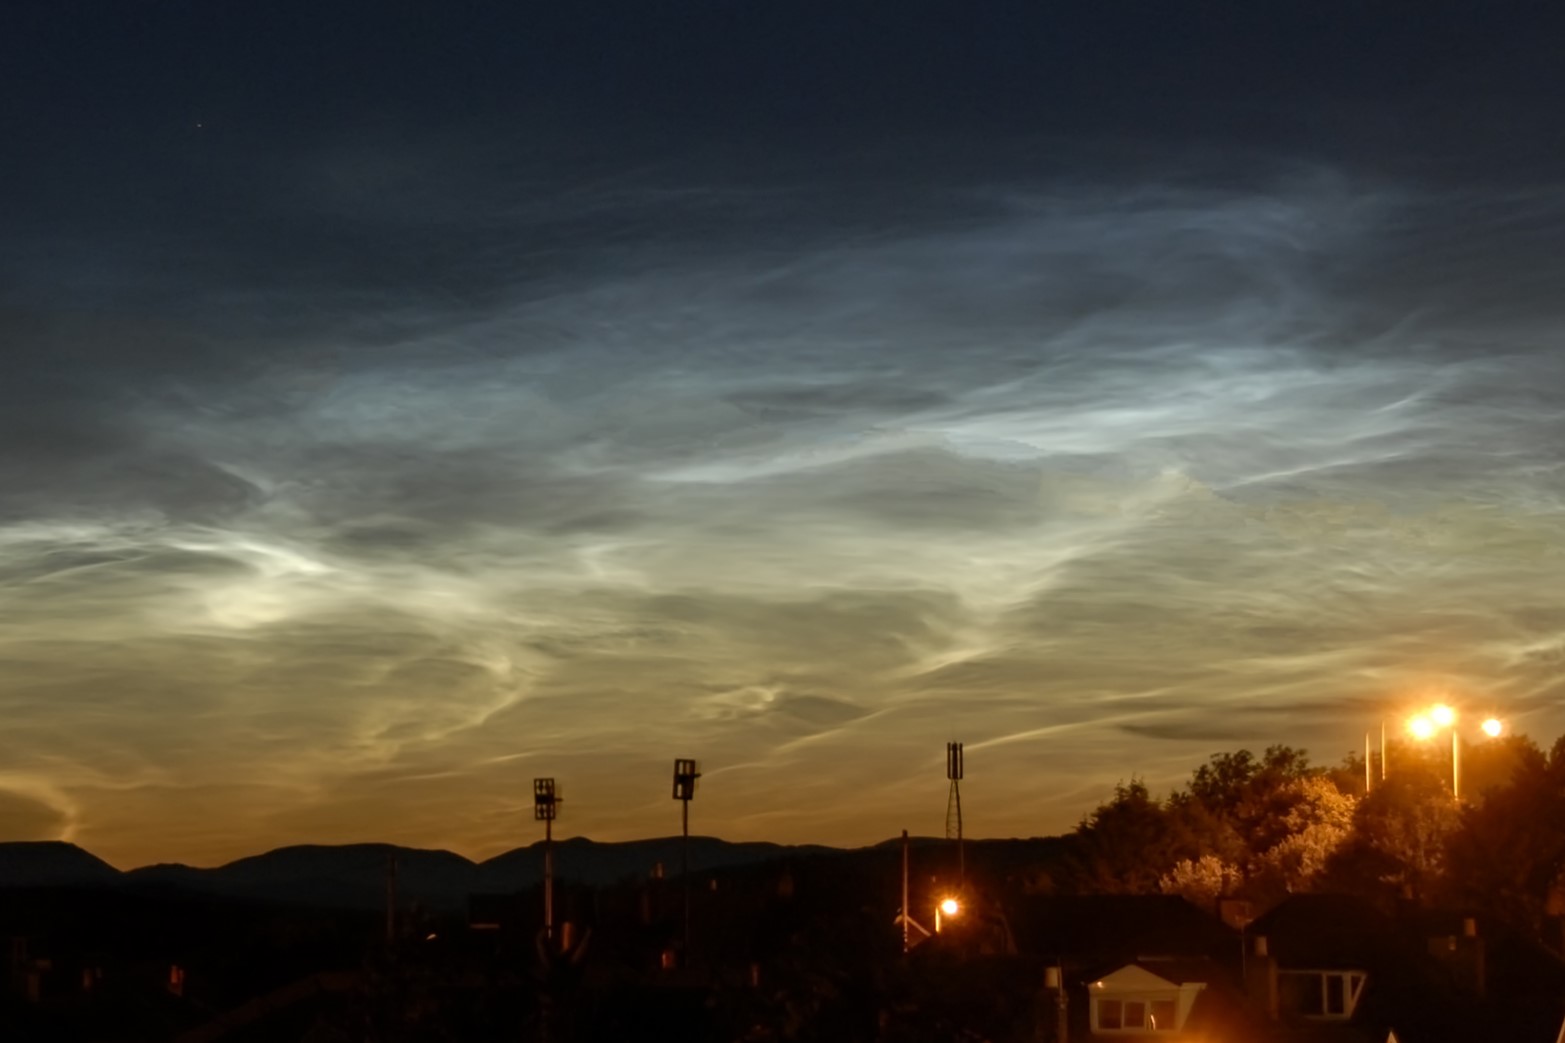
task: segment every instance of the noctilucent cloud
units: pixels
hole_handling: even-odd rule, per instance
[[[676,755],[702,762],[692,829],[733,839],[860,844],[944,825],[943,743],[966,742],[969,835],[1059,833],[1132,774],[1165,789],[1213,752],[1288,742],[1334,763],[1407,704],[1438,694],[1471,715],[1497,713],[1546,744],[1565,727],[1565,351],[1561,339],[1565,198],[1547,58],[1518,23],[1496,39],[1439,21],[1400,30],[1284,5],[1244,22],[1115,21],[1097,5],[991,10],[971,26],[929,4],[882,11],[616,8],[541,16],[498,5],[329,18],[318,11],[22,4],[3,45],[8,156],[0,183],[0,839],[68,838],[118,863],[215,862],[286,843],[382,840],[485,856],[531,841],[530,778],[560,779],[563,831],[611,841],[678,831],[668,775]]]

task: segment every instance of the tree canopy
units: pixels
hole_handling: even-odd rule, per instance
[[[1449,753],[1410,744],[1393,743],[1389,763],[1395,768],[1365,793],[1364,760],[1354,755],[1333,767],[1312,766],[1305,750],[1275,744],[1258,756],[1249,750],[1217,753],[1195,768],[1185,784],[1164,795],[1154,794],[1140,777],[1120,782],[1108,799],[1083,818],[1070,838],[1068,865],[1052,878],[1056,886],[1082,891],[1180,894],[1208,908],[1223,896],[1266,902],[1293,892],[1320,890],[1348,892],[1387,902],[1406,896],[1444,900],[1486,912],[1539,937],[1550,917],[1565,913],[1565,737],[1545,755],[1530,739],[1515,736],[1471,746],[1463,754],[1462,801],[1453,798]]]

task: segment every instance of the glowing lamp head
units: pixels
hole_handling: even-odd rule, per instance
[[[949,897],[941,901],[939,907],[942,914],[946,917],[952,917],[957,915],[961,909],[960,904],[955,898]]]
[[[1429,718],[1439,727],[1450,727],[1456,719],[1455,711],[1450,707],[1442,704],[1434,707],[1429,711]]]
[[[1432,737],[1436,730],[1436,722],[1427,714],[1418,714],[1408,720],[1407,727],[1409,734],[1414,738],[1420,740],[1426,740]]]
[[[1484,734],[1491,738],[1497,738],[1503,733],[1503,722],[1496,718],[1489,718],[1482,723],[1481,728]]]

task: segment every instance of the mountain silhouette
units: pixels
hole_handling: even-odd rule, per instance
[[[537,885],[543,876],[542,841],[477,863],[450,851],[409,848],[387,844],[309,845],[288,846],[214,867],[193,867],[176,863],[155,864],[122,872],[80,848],[65,842],[0,843],[0,887],[97,886],[186,890],[231,897],[333,908],[377,908],[384,903],[388,868],[394,855],[398,902],[418,902],[431,908],[460,909],[472,893],[510,893]],[[606,844],[579,837],[555,842],[554,863],[557,880],[598,886],[653,873],[660,864],[668,877],[678,876],[681,863],[681,837],[668,837]],[[813,845],[791,846],[760,842],[731,843],[712,837],[690,837],[688,862],[693,873],[767,862],[790,856],[841,853],[841,849]]]
[[[114,883],[122,877],[119,870],[74,844],[62,841],[0,842],[0,886],[16,887],[101,885]]]

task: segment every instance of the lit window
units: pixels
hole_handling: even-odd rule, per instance
[[[1175,999],[1117,999],[1101,998],[1096,1000],[1096,1031],[1111,1032],[1172,1032],[1176,1031],[1177,1003]]]

